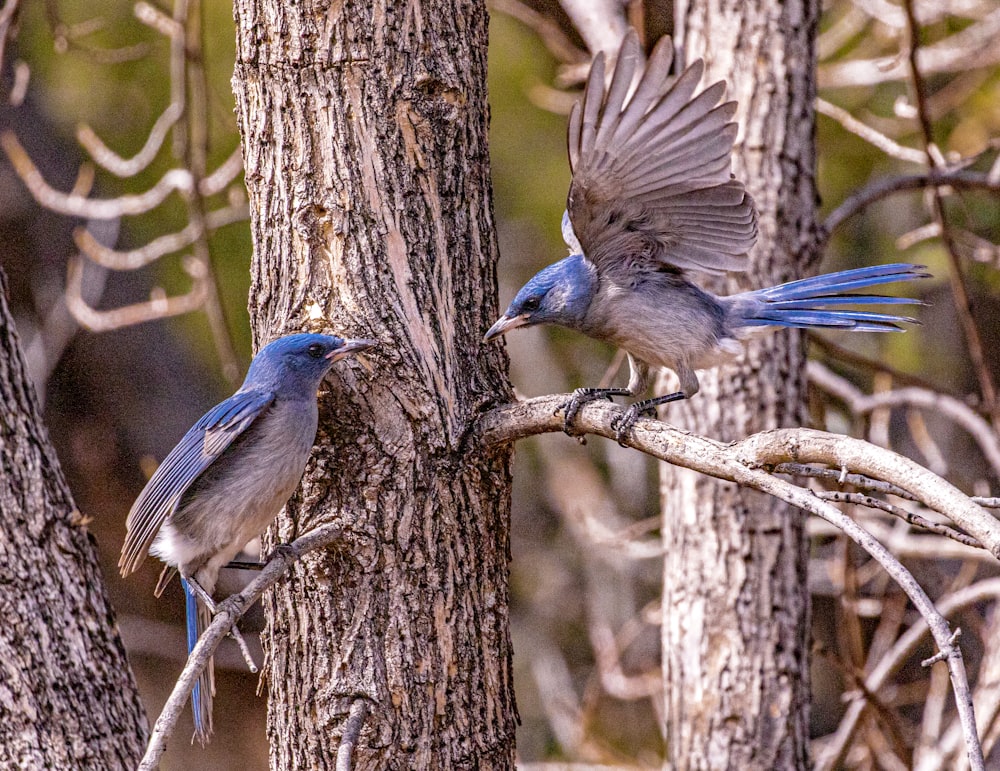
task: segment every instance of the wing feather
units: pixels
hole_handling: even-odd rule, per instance
[[[159,466],[133,505],[126,522],[127,531],[119,564],[123,576],[135,571],[144,560],[152,543],[164,522],[175,510],[183,494],[205,469],[209,467],[233,441],[249,427],[253,422],[273,401],[274,395],[271,391],[257,390],[241,390],[209,411],[187,432]]]
[[[596,56],[581,100],[571,112],[568,133],[569,156],[573,174],[567,208],[572,230],[584,254],[603,272],[625,272],[624,279],[635,279],[635,274],[672,267],[713,273],[744,270],[746,254],[757,239],[757,214],[752,200],[731,173],[731,152],[737,134],[735,102],[720,103],[726,86],[718,82],[696,93],[704,68],[699,60],[671,82],[667,77],[674,52],[668,37],[659,41],[632,92],[641,55],[637,36],[632,31],[624,39],[606,96],[604,54]]]

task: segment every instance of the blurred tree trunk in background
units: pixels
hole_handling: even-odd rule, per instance
[[[234,83],[251,206],[254,250],[250,311],[258,345],[279,334],[307,328],[381,339],[367,372],[362,363],[344,362],[333,368],[331,393],[322,398],[319,438],[301,493],[271,530],[271,541],[285,541],[323,522],[342,522],[347,530],[340,546],[303,563],[265,599],[270,755],[273,768],[330,767],[352,702],[362,696],[372,705],[355,761],[360,768],[510,768],[513,760],[515,713],[508,620],[509,450],[468,453],[461,443],[466,422],[487,405],[510,399],[502,349],[479,342],[496,315],[496,249],[490,197],[486,89],[487,16],[484,4],[442,0],[406,3],[237,0],[238,49]]]
[[[678,769],[787,769],[808,767],[809,720],[807,544],[804,515],[776,500],[663,463],[661,481],[665,557],[662,635],[669,757]],[[703,56],[708,64],[705,82],[727,81],[727,99],[738,100],[741,135],[734,170],[753,196],[761,213],[761,234],[747,274],[714,289],[731,292],[770,285],[801,276],[816,258],[813,239],[816,207],[814,129],[814,40],[820,4],[814,0],[718,0],[710,3],[678,2],[676,40],[688,62]],[[688,404],[669,406],[667,419],[700,434],[728,442],[768,428],[804,425],[804,355],[799,334],[786,331],[752,343],[742,365],[701,375],[702,393]]]
[[[95,548],[83,518],[74,505],[43,424],[6,301],[6,279],[0,271],[0,617],[0,765],[6,768],[133,769],[141,756],[147,731],[146,720],[105,591]]]

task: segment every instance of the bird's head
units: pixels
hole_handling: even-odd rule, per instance
[[[484,341],[489,341],[515,328],[547,323],[559,324],[571,328],[578,328],[582,325],[597,287],[597,276],[595,267],[582,254],[574,254],[541,270],[522,287],[501,317],[485,334]]]
[[[252,362],[244,385],[263,386],[287,390],[301,390],[305,393],[314,393],[325,375],[336,361],[376,345],[378,341],[366,339],[347,339],[329,335],[304,333],[285,336],[272,341],[259,352]]]

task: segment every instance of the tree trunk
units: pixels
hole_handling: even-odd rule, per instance
[[[663,465],[661,481],[665,559],[662,633],[669,756],[677,769],[791,769],[808,767],[808,624],[807,547],[802,513],[773,499],[675,467]],[[728,292],[760,287],[799,277],[815,259],[814,40],[819,4],[813,0],[715,0],[709,3],[677,3],[677,39],[688,62],[703,56],[709,65],[705,83],[723,79],[729,83],[727,98],[738,100],[741,135],[734,172],[745,181],[761,212],[761,232],[747,274],[714,289]],[[666,418],[697,433],[728,441],[768,428],[804,424],[804,353],[799,334],[783,330],[752,343],[742,365],[701,375],[702,391],[688,405],[668,407]]]
[[[306,329],[377,338],[383,343],[370,358],[371,370],[356,362],[340,362],[322,399],[318,444],[304,481],[303,498],[293,501],[270,532],[274,541],[284,541],[323,522],[342,522],[347,532],[339,547],[308,561],[265,598],[269,696],[268,728],[274,769],[331,768],[349,709],[356,697],[368,698],[371,708],[355,759],[358,768],[512,767],[515,719],[508,617],[509,450],[487,454],[462,444],[465,426],[480,410],[511,398],[503,352],[479,341],[496,316],[495,242],[489,179],[486,85],[487,16],[483,4],[443,0],[412,2],[237,0],[238,50],[234,84],[253,219],[254,257],[250,309],[258,344],[277,334]]]
[[[76,509],[43,425],[6,301],[6,279],[0,271],[0,618],[0,765],[6,768],[133,769],[141,756],[147,731],[146,720],[105,591],[95,546],[86,528],[86,518]]]

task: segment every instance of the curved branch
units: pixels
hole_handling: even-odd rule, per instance
[[[729,446],[677,429],[657,420],[641,419],[625,444],[676,465],[754,488],[818,516],[836,526],[872,556],[903,589],[930,628],[942,660],[947,662],[971,768],[984,769],[982,750],[977,733],[971,695],[961,653],[948,624],[910,573],[877,539],[839,509],[804,489],[773,475],[764,469],[784,462],[821,463],[892,481],[932,508],[942,511],[980,540],[994,555],[1000,557],[1000,524],[950,484],[910,460],[860,440],[809,429],[778,429],[758,433]],[[569,395],[554,395],[500,406],[481,416],[472,427],[470,435],[486,446],[510,442],[530,435],[561,430],[562,420],[556,414]],[[581,410],[576,421],[576,429],[614,439],[612,420],[622,409],[612,404],[592,403]]]
[[[894,193],[931,187],[947,186],[958,189],[981,190],[1000,192],[1000,181],[993,180],[986,174],[964,171],[931,170],[924,173],[879,179],[863,188],[845,200],[832,212],[826,218],[817,232],[817,242],[821,246],[828,240],[832,232],[850,218],[871,204]]]
[[[816,463],[852,471],[889,482],[909,492],[916,500],[946,516],[979,541],[992,554],[1000,560],[1000,523],[951,484],[911,460],[858,439],[805,428],[766,430],[728,446],[684,431],[657,420],[640,419],[626,445],[672,464],[769,492],[771,475],[762,469],[786,463]],[[562,431],[562,418],[556,414],[570,395],[549,395],[497,407],[481,416],[471,429],[472,435],[487,446],[510,442],[536,434]],[[576,426],[582,431],[610,438],[616,437],[610,422],[622,409],[607,403],[592,403],[579,413]]]
[[[865,690],[877,692],[894,672],[914,653],[929,628],[923,620],[916,622],[896,641],[891,650],[879,660],[864,682]],[[866,705],[862,700],[851,702],[835,733],[832,742],[823,748],[816,760],[816,770],[827,771],[840,766],[849,747],[851,738]],[[964,608],[983,600],[1000,598],[1000,578],[990,578],[940,599],[939,612],[944,616],[949,616]]]
[[[308,553],[329,545],[340,537],[343,528],[332,524],[319,527],[301,536],[291,543],[276,549],[260,573],[246,588],[219,604],[218,611],[190,654],[186,664],[153,728],[144,756],[138,767],[139,771],[154,771],[166,748],[166,742],[173,731],[197,679],[220,644],[235,624],[260,597],[265,590],[277,582],[295,562]]]

